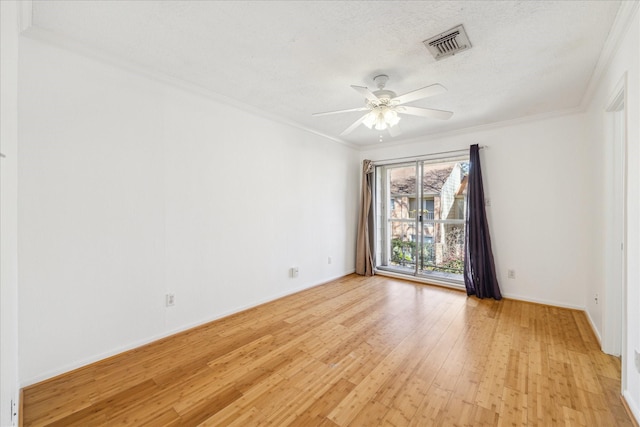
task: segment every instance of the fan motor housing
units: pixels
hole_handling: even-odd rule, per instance
[[[378,90],[373,92],[373,94],[377,96],[380,100],[383,100],[388,101],[387,102],[396,97],[396,93],[392,91],[388,90]]]

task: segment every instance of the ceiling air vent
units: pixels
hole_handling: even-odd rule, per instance
[[[424,44],[436,60],[441,60],[445,58],[456,54],[467,49],[471,48],[471,44],[462,24],[447,31],[423,41]]]

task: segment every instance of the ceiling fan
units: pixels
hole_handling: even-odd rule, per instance
[[[384,89],[389,77],[385,75],[378,75],[373,79],[379,89],[373,92],[365,87],[352,85],[351,87],[366,98],[364,107],[312,114],[318,116],[360,111],[368,111],[340,134],[342,136],[349,134],[362,123],[370,129],[383,130],[388,129],[391,136],[396,136],[400,134],[398,123],[400,119],[399,114],[404,114],[446,120],[452,116],[454,112],[425,108],[406,106],[405,104],[431,96],[446,92],[446,88],[438,83],[397,96],[395,92]]]

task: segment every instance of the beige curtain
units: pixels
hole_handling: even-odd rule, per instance
[[[371,208],[372,202],[372,193],[373,165],[370,160],[363,160],[361,208],[358,225],[356,248],[356,273],[360,275],[369,276],[374,275],[373,244],[373,233],[374,229],[373,222],[373,213]]]

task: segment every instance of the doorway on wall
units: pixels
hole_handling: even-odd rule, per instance
[[[430,278],[459,284],[463,284],[464,241],[466,206],[466,192],[469,167],[468,154],[462,157],[434,160],[419,160],[397,164],[377,165],[375,201],[376,211],[376,251],[377,269],[399,274]]]
[[[609,183],[611,213],[608,217],[608,228],[611,232],[607,234],[607,247],[611,249],[608,255],[609,259],[605,284],[605,295],[603,311],[603,331],[602,348],[604,352],[618,356],[623,355],[626,347],[625,330],[626,286],[626,176],[627,172],[626,157],[626,74],[615,89],[606,110],[608,117],[607,123],[608,139],[607,143],[610,161],[609,170],[611,171]],[[623,360],[623,371],[626,366]]]

